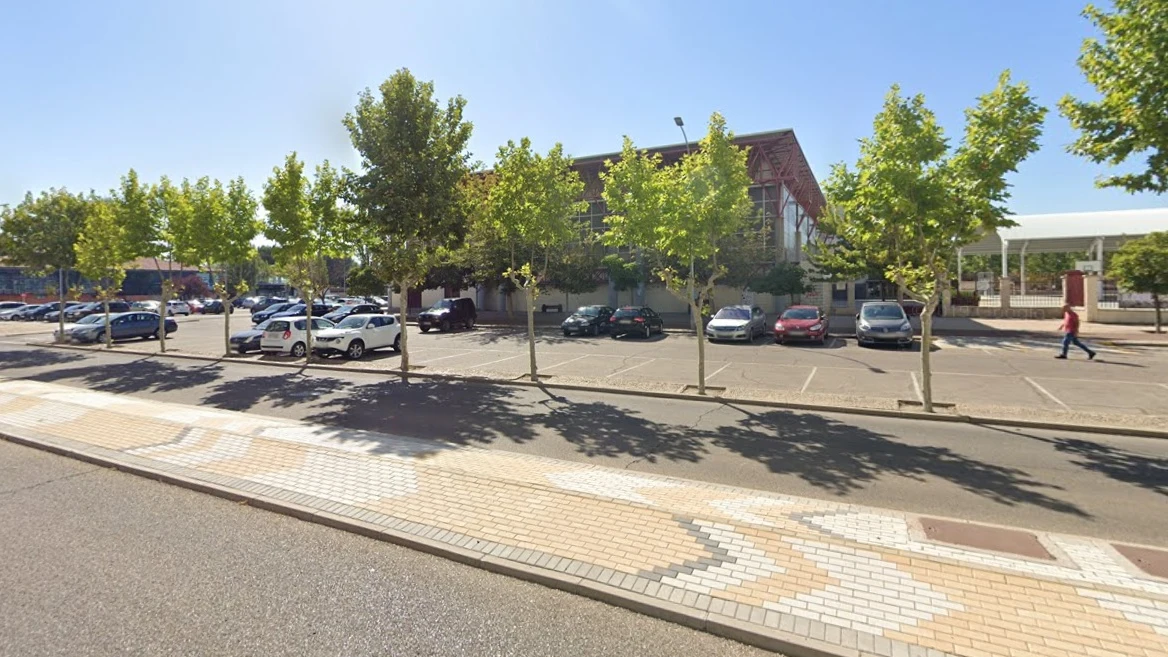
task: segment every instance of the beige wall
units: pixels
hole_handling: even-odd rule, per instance
[[[1107,324],[1144,325],[1150,326],[1154,325],[1155,313],[1154,309],[1149,308],[1145,309],[1109,309],[1099,308],[1095,322]],[[1168,310],[1161,309],[1162,317],[1168,316]]]

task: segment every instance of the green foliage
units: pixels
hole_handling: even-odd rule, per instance
[[[350,269],[346,277],[346,285],[349,295],[364,296],[384,295],[387,287],[387,282],[379,277],[374,266],[360,265]]]
[[[568,294],[584,294],[594,291],[601,281],[600,275],[602,264],[596,248],[592,243],[587,241],[568,245],[555,254],[549,268],[548,279],[550,284],[557,289]]]
[[[60,269],[72,269],[77,261],[75,247],[89,212],[87,198],[54,188],[35,196],[28,192],[22,201],[13,208],[5,208],[0,217],[0,254],[11,264],[30,268],[33,273],[43,274]]]
[[[1139,157],[1145,158],[1143,171],[1101,177],[1096,184],[1102,187],[1117,187],[1132,193],[1149,191],[1162,194],[1168,190],[1168,37],[1168,0],[1114,0],[1112,14],[1089,4],[1082,13],[1102,32],[1103,39],[1085,39],[1077,64],[1101,97],[1098,101],[1081,101],[1067,94],[1060,102],[1060,109],[1080,135],[1068,150],[1095,163],[1114,166]]]
[[[1168,295],[1168,231],[1151,233],[1141,238],[1125,242],[1112,258],[1108,271],[1121,288],[1135,292],[1151,293],[1154,299],[1156,332],[1162,332],[1160,301],[1162,297]]]
[[[635,289],[642,281],[642,267],[635,261],[628,260],[617,254],[609,254],[602,259],[602,265],[606,269],[609,279],[617,291],[625,291]]]
[[[157,257],[162,253],[161,227],[155,216],[152,206],[152,193],[149,186],[143,185],[134,169],[130,169],[121,180],[120,187],[112,193],[112,199],[115,205],[119,224],[125,229],[126,253],[130,259],[141,257]]]
[[[895,85],[886,97],[883,109],[875,118],[873,136],[861,139],[861,155],[854,170],[837,163],[823,186],[829,209],[820,219],[821,230],[837,238],[818,253],[818,264],[844,271],[858,263],[883,264],[885,276],[926,306],[922,314],[922,385],[926,411],[932,411],[929,360],[932,314],[949,279],[949,268],[958,247],[975,241],[996,228],[1013,225],[1006,215],[1005,201],[1010,197],[1006,177],[1031,153],[1037,150],[1045,109],[1034,103],[1025,84],[1012,84],[1006,71],[993,91],[979,98],[978,105],[966,111],[966,127],[962,144],[952,151],[933,113],[925,107],[923,95],[903,99]]]
[[[449,99],[443,108],[435,97],[433,83],[419,81],[406,69],[400,69],[381,85],[375,94],[367,88],[360,96],[354,111],[343,118],[354,146],[361,155],[361,173],[352,178],[352,195],[362,217],[368,223],[374,258],[383,277],[413,286],[421,283],[438,249],[456,245],[463,236],[465,217],[458,210],[458,185],[469,169],[469,155],[466,149],[473,125],[462,118],[466,100],[459,96]]]
[[[796,263],[782,262],[774,266],[762,276],[752,281],[750,286],[751,290],[776,296],[791,295],[795,296],[812,291],[807,281],[807,273],[805,269]]]
[[[119,220],[116,204],[108,199],[89,198],[87,202],[87,211],[83,230],[75,246],[78,272],[95,283],[97,298],[103,301],[107,328],[109,324],[109,308],[108,301],[115,297],[124,281],[127,246],[126,230]],[[107,349],[112,343],[111,330],[104,330]]]

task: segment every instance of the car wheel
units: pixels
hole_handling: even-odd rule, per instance
[[[364,343],[360,340],[353,340],[346,351],[346,355],[349,359],[354,360],[360,359],[363,355],[365,351]]]
[[[594,336],[598,336],[600,332],[600,328],[598,324],[594,324],[591,330],[591,334]]]
[[[290,352],[293,357],[298,358],[303,358],[306,353],[306,348],[305,344],[301,342],[296,342],[292,347]]]
[[[419,328],[422,333],[428,333],[431,327],[425,326]]]
[[[646,324],[644,331],[644,337],[648,340],[651,336],[651,328],[647,325]]]
[[[241,345],[236,348],[236,350],[239,354],[243,355],[247,353],[247,348]]]
[[[400,335],[396,336],[392,346],[392,349],[396,352],[401,352],[401,342]]]
[[[449,321],[444,319],[440,324],[439,328],[441,332],[449,332],[451,328],[451,325]]]
[[[562,332],[564,336],[565,337],[569,337],[571,336],[571,332],[567,330],[563,330]]]
[[[475,320],[472,316],[472,318],[468,318],[465,322],[465,327],[468,331],[469,330],[473,329],[475,324]]]

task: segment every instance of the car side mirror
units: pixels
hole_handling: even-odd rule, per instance
[[[860,314],[856,314],[855,319],[858,321],[860,318]]]

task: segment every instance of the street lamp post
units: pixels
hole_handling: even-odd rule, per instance
[[[692,255],[690,259],[689,286],[690,311],[691,317],[691,324],[696,331],[700,330],[698,316],[692,311],[695,305],[694,279],[695,275],[694,259]],[[674,119],[675,124],[680,128],[686,148],[687,157],[691,154],[690,145],[684,127],[684,122],[681,116],[676,116]]]

